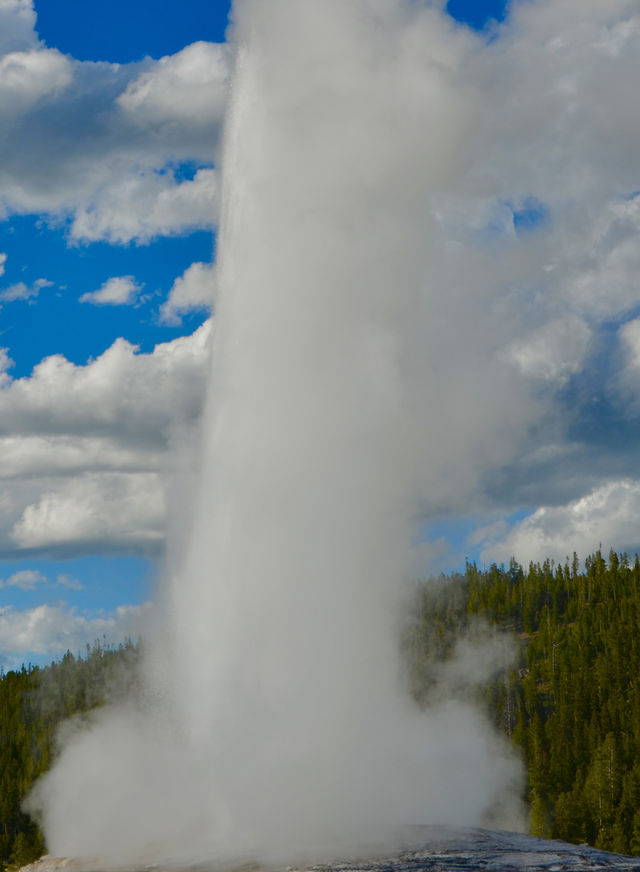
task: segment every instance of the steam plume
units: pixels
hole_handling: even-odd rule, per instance
[[[245,856],[274,859],[345,849],[391,837],[398,826],[416,823],[476,824],[516,774],[479,716],[459,702],[442,703],[426,715],[413,709],[402,682],[398,646],[403,581],[411,576],[419,508],[438,501],[438,487],[445,474],[458,494],[476,454],[499,451],[494,427],[479,426],[472,440],[462,438],[449,399],[434,407],[438,363],[460,307],[460,290],[439,284],[440,230],[432,216],[434,195],[452,186],[463,164],[471,107],[456,78],[465,40],[436,8],[403,0],[242,0],[235,7],[236,70],[227,129],[214,354],[202,440],[202,463],[185,547],[171,555],[163,604],[167,626],[148,663],[149,694],[143,709],[110,711],[66,744],[59,762],[40,788],[48,844],[53,854],[100,855],[116,861]],[[454,378],[470,361],[508,389],[508,378],[488,354],[475,358],[471,339],[446,377]],[[481,298],[465,300],[467,325]]]

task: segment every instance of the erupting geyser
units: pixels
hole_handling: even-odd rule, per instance
[[[445,703],[426,714],[413,708],[404,686],[398,650],[402,581],[412,574],[411,549],[421,491],[428,482],[424,445],[437,429],[426,324],[440,316],[428,266],[438,253],[430,228],[429,199],[456,174],[468,109],[455,84],[454,39],[440,40],[447,19],[438,9],[405,0],[241,0],[234,9],[236,61],[226,136],[214,355],[203,427],[201,470],[185,547],[170,554],[162,633],[151,647],[143,705],[105,712],[91,729],[69,740],[56,767],[41,786],[47,842],[53,854],[99,855],[118,862],[252,856],[270,859],[326,854],[391,837],[399,826],[417,823],[476,824],[515,774],[478,714],[458,703]]]

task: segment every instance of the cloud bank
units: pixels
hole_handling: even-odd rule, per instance
[[[200,42],[186,47],[174,56],[123,65],[77,61],[41,43],[34,30],[35,16],[31,1],[3,3],[0,13],[0,110],[4,133],[0,149],[0,216],[35,214],[50,222],[66,222],[71,240],[144,243],[160,235],[184,234],[188,229],[213,227],[217,193],[214,170],[201,168],[214,160],[226,98],[230,60],[227,46]],[[193,179],[176,176],[176,169],[185,163],[195,165],[197,171]]]
[[[632,0],[613,0],[609,3],[539,0],[514,3],[491,41],[443,17],[438,46],[427,47],[449,73],[450,119],[456,118],[465,141],[451,149],[455,176],[431,192],[416,220],[433,249],[424,304],[429,316],[416,321],[423,347],[416,371],[427,366],[435,378],[423,387],[433,410],[425,439],[439,446],[439,468],[425,455],[423,476],[424,519],[454,519],[462,515],[508,516],[516,510],[563,509],[612,483],[636,480],[638,419],[637,308],[640,301],[640,200],[637,177],[640,16]],[[39,214],[46,222],[64,222],[70,239],[127,244],[214,226],[217,211],[219,140],[232,56],[228,47],[199,42],[170,57],[124,65],[78,62],[37,40],[31,0],[4,0],[0,6],[0,105],[5,133],[0,149],[0,207],[4,215]],[[39,478],[47,464],[84,474],[78,457],[98,453],[94,423],[43,434],[32,410],[16,430],[14,413],[8,414],[2,438],[14,465],[3,464],[13,490],[1,505],[0,549],[17,547],[14,532],[24,510],[58,489],[58,482]],[[196,263],[176,279],[158,314],[162,323],[179,326],[183,315],[212,307],[215,279],[213,265]],[[134,461],[127,452],[153,459],[141,465],[166,478],[156,457],[157,439],[148,428],[135,450],[111,435],[102,445],[103,466],[116,472]],[[430,123],[419,114],[413,124],[423,126],[421,145],[395,173],[393,198],[404,198],[434,156]],[[365,185],[374,143],[360,139],[346,116],[336,166],[350,162]],[[17,387],[6,369],[3,402],[13,408],[18,394],[34,398],[50,370],[62,378],[64,365],[50,361]],[[596,542],[567,531],[566,552],[610,545],[635,547],[613,522]],[[131,431],[127,403],[114,403],[104,380],[96,379],[96,397],[106,389],[114,433]],[[3,305],[36,297],[48,283],[44,278],[34,284],[16,283],[0,289]],[[97,293],[121,303],[133,303],[135,275],[128,291],[115,275]],[[136,356],[119,350],[106,358],[122,362],[115,379],[136,383]],[[86,389],[70,417],[105,419]],[[405,97],[422,88],[425,107],[434,98],[417,69],[408,70]],[[384,148],[395,122],[392,101],[375,148]],[[369,354],[374,360],[398,353],[373,335]],[[309,143],[305,186],[314,192],[314,143]],[[181,378],[178,356],[162,363],[169,383]],[[202,374],[184,389],[193,410]],[[360,220],[354,216],[335,225],[347,237]],[[86,373],[106,373],[106,361],[86,364]],[[151,412],[164,434],[169,413]],[[140,381],[139,402],[153,407]],[[443,344],[450,322],[456,322],[455,336]],[[282,258],[293,257],[292,240],[282,249]],[[42,400],[41,419],[55,419]],[[487,435],[469,444],[468,430]],[[86,472],[101,474],[92,459]],[[99,302],[89,289],[85,301]],[[506,552],[496,544],[495,559]],[[89,493],[88,484],[72,492]]]
[[[42,553],[70,556],[80,553],[115,552],[157,554],[164,548],[166,491],[175,465],[170,447],[176,435],[196,426],[201,410],[206,363],[208,359],[211,325],[208,321],[195,333],[158,346],[148,354],[120,339],[95,360],[79,367],[59,355],[44,359],[29,377],[14,380],[6,370],[0,390],[0,478],[4,487],[0,503],[0,554],[7,556]]]

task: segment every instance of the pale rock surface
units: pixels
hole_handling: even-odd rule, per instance
[[[401,841],[413,847],[401,849],[393,855],[366,859],[347,858],[326,863],[286,866],[286,872],[424,872],[473,872],[480,869],[489,872],[526,872],[530,870],[543,870],[548,872],[593,872],[600,870],[616,870],[620,872],[640,872],[640,859],[603,851],[584,845],[577,846],[560,841],[542,839],[524,834],[482,829],[449,830],[445,827],[412,827]],[[38,861],[22,868],[21,872],[108,872],[107,867],[96,861],[45,856]],[[221,864],[213,862],[184,867],[189,872],[258,872],[264,868],[256,863]],[[167,872],[160,865],[139,867],[135,872]]]

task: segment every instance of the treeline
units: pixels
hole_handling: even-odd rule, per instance
[[[138,655],[137,646],[129,640],[116,649],[97,642],[93,647],[87,646],[85,657],[76,657],[68,651],[61,661],[44,668],[30,666],[0,674],[0,869],[17,868],[38,858],[44,853],[44,841],[38,826],[22,811],[21,804],[36,779],[48,769],[55,751],[56,731],[61,722],[73,716],[81,716],[114,696],[128,692],[135,675],[133,667]]]
[[[508,567],[491,566],[486,572],[469,563],[464,574],[423,583],[419,587],[416,620],[408,640],[415,696],[426,701],[438,674],[437,663],[451,657],[462,632],[477,631],[478,623],[518,640],[510,668],[503,669],[481,691],[482,699],[499,728],[522,750],[528,780],[526,798],[529,805],[531,831],[537,835],[591,845],[621,853],[640,855],[640,561],[611,551],[607,562],[599,551],[586,559],[583,572],[576,556],[559,566],[549,561],[530,565],[527,572],[513,559]]]
[[[456,672],[459,688],[474,694],[498,726],[521,751],[527,774],[526,795],[534,834],[640,855],[640,562],[612,552],[606,561],[600,552],[587,558],[584,571],[576,557],[559,566],[549,561],[524,568],[512,560],[508,567],[494,565],[483,571],[468,563],[465,572],[419,583],[404,644],[415,698],[425,705],[442,691],[443,666],[450,662],[461,639],[493,637],[494,648],[506,642],[502,666],[480,686]],[[81,658],[68,653],[61,661],[45,668],[29,667],[0,676],[0,871],[28,863],[44,853],[43,836],[20,807],[36,778],[47,769],[55,752],[55,734],[60,721],[86,713],[118,692],[130,693],[138,647],[129,641],[115,650],[98,643]]]

